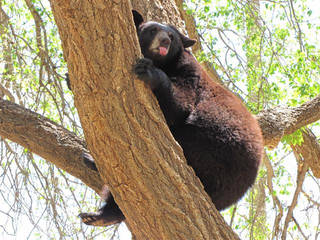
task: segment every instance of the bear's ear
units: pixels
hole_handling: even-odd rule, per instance
[[[137,31],[139,27],[144,21],[144,20],[142,16],[138,11],[134,10],[132,10],[133,17],[136,28]]]
[[[191,39],[180,33],[180,35],[184,48],[187,48],[193,46],[197,41],[195,39]]]
[[[176,32],[177,32],[182,42],[184,48],[187,48],[193,46],[196,42],[196,40],[188,38],[188,37],[183,34],[178,30],[177,29],[176,27],[172,25],[167,25],[171,28]]]

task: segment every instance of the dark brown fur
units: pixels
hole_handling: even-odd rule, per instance
[[[248,189],[254,183],[262,156],[263,145],[261,132],[258,124],[254,117],[247,110],[238,97],[213,81],[201,67],[196,60],[187,50],[183,50],[182,54],[175,65],[171,64],[169,69],[161,67],[171,80],[173,100],[178,107],[176,107],[177,111],[172,113],[171,105],[155,89],[154,91],[172,133],[183,149],[186,158],[189,165],[192,166],[218,210],[221,210],[238,201]]]

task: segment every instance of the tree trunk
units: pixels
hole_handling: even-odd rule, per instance
[[[226,224],[203,189],[199,179],[195,177],[194,172],[187,165],[182,151],[173,138],[167,126],[151,91],[140,81],[135,78],[131,70],[134,63],[139,55],[139,47],[131,15],[131,7],[129,1],[70,1],[51,1],[54,16],[59,29],[65,55],[68,65],[71,83],[75,97],[75,101],[89,148],[95,159],[103,181],[108,184],[116,200],[126,217],[128,225],[137,239],[239,239]]]

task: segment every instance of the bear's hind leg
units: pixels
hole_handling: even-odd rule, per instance
[[[99,226],[107,226],[119,223],[126,219],[125,218],[118,206],[111,207],[111,206],[107,204],[97,212],[81,213],[80,212],[79,216],[86,225]]]
[[[103,194],[105,197],[106,202],[104,206],[96,212],[82,213],[79,214],[79,216],[86,225],[101,226],[107,226],[115,224],[120,223],[126,219],[118,206],[115,202],[113,197],[110,193],[107,187],[103,190]]]

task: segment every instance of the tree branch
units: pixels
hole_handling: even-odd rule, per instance
[[[269,192],[272,197],[273,201],[273,205],[276,210],[277,214],[274,221],[274,225],[271,239],[274,239],[279,235],[280,231],[280,222],[282,218],[283,214],[283,208],[279,199],[274,193],[273,181],[272,181],[275,176],[271,162],[266,153],[264,159],[264,164],[266,168],[267,172],[267,186],[269,190]]]
[[[259,123],[263,133],[264,141],[265,146],[272,148],[276,147],[283,136],[290,134],[294,132],[302,127],[312,123],[320,119],[320,94],[317,97],[299,106],[295,107],[280,107],[280,106],[270,109],[261,111],[257,116]]]
[[[17,104],[4,100],[0,99],[0,135],[5,138],[17,143],[26,148],[74,176],[82,180],[85,184],[98,192],[102,189],[102,181],[99,174],[87,168],[82,159],[81,154],[84,152],[88,152],[85,142],[73,133],[62,127],[52,121]]]
[[[72,175],[80,179],[87,185],[99,193],[102,186],[102,181],[99,174],[91,172],[83,162],[80,156],[83,151],[88,152],[84,141],[71,132],[48,119],[21,106],[11,102],[0,99],[0,135],[27,148],[31,151],[63,169]],[[314,99],[295,108],[284,108],[276,107],[272,109],[263,111],[258,114],[258,120],[263,131],[265,145],[269,147],[275,147],[284,135],[289,134],[304,126],[320,119],[320,95]]]
[[[302,186],[309,166],[308,162],[310,157],[312,157],[312,155],[306,141],[301,144],[301,146],[297,145],[291,145],[294,155],[298,163],[297,174],[297,186],[290,205],[288,209],[287,215],[285,219],[284,225],[281,237],[282,240],[286,240],[287,230],[291,221],[292,221],[293,217],[293,211],[297,204],[298,198],[302,190]],[[304,134],[304,139],[307,135],[308,134]]]
[[[311,130],[307,128],[303,132],[302,130],[303,140],[304,142],[300,145],[296,146],[296,148],[300,149],[301,152],[303,152],[303,157],[304,159],[307,163],[312,171],[313,175],[317,178],[320,178],[320,145],[316,137]]]

